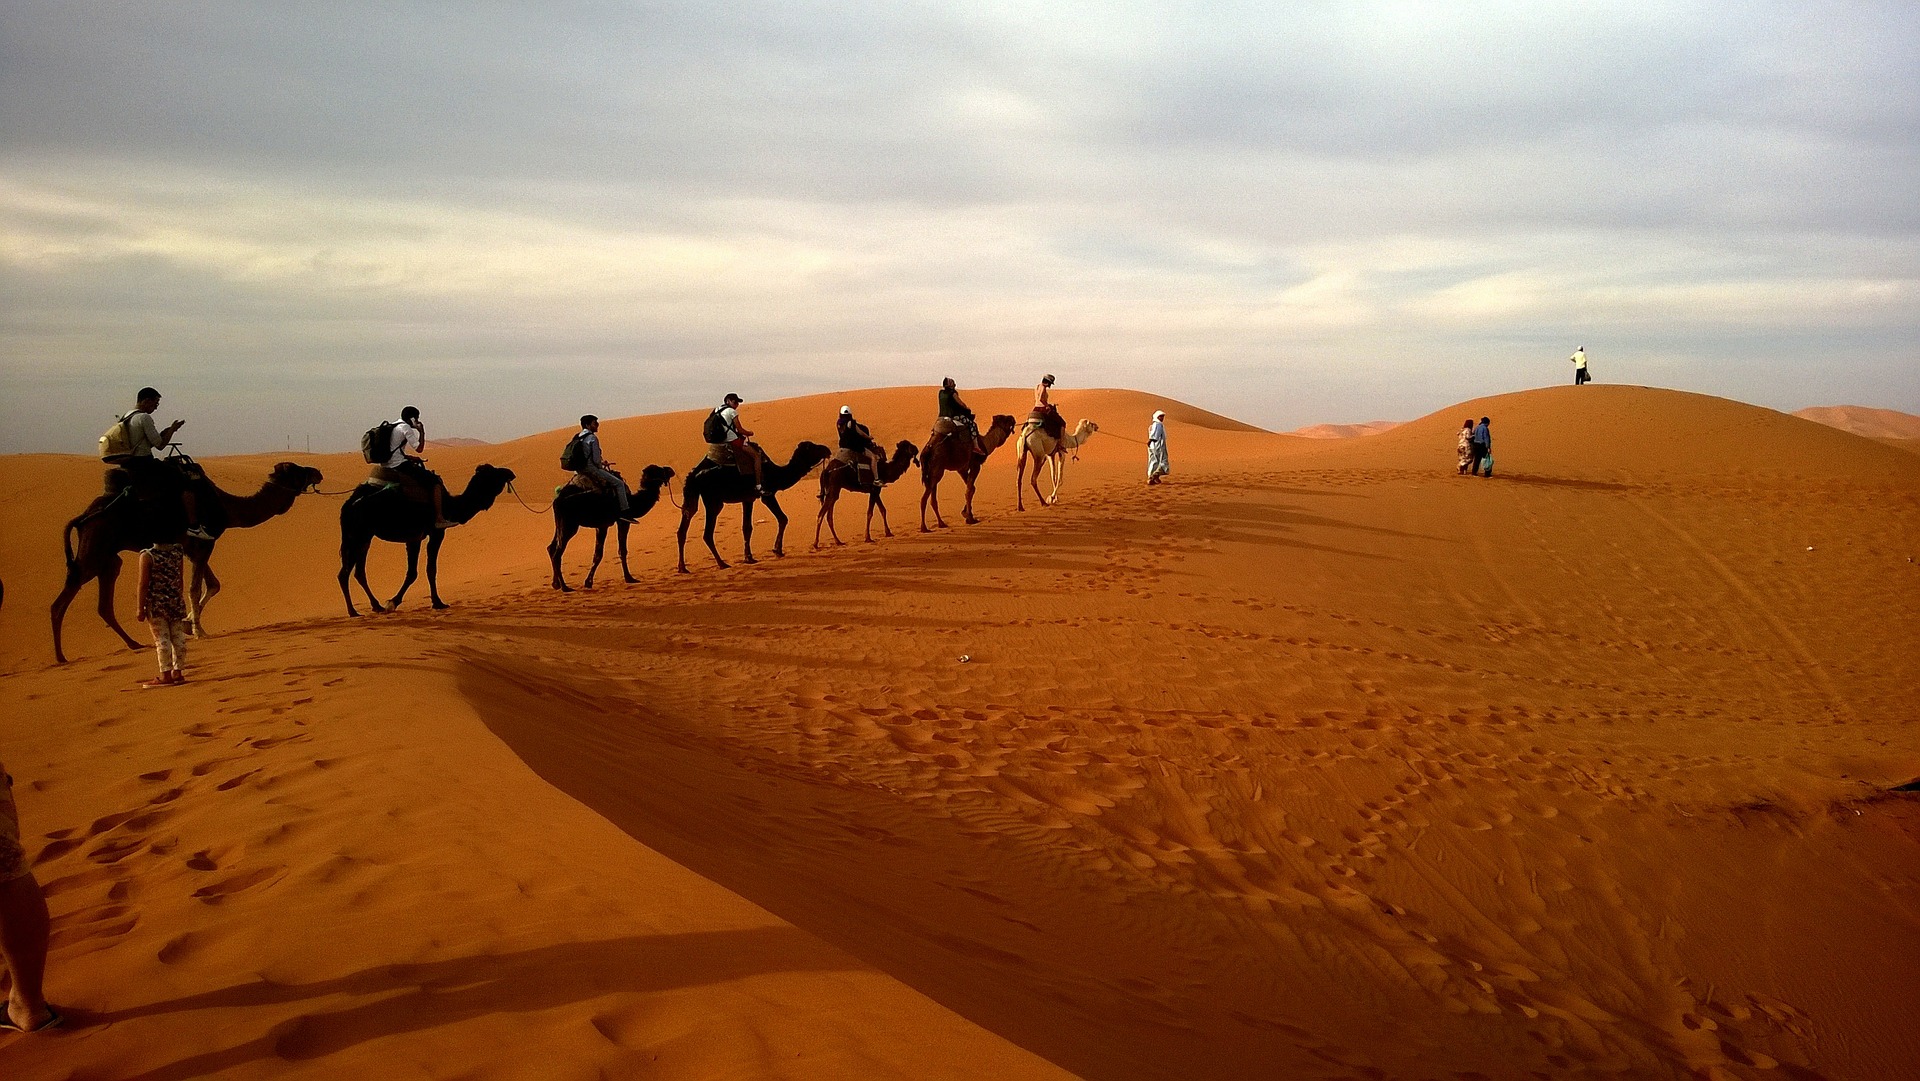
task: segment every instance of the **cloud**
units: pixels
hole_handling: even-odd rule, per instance
[[[1278,425],[1408,414],[1530,380],[1539,356],[1559,361],[1570,336],[1648,371],[1759,381],[1701,388],[1788,406],[1842,398],[1920,410],[1911,364],[1920,263],[1920,17],[1903,5],[1753,6],[1736,20],[1714,5],[841,5],[837,3],[223,6],[159,3],[103,9],[25,2],[0,14],[0,376],[13,389],[0,409],[0,451],[67,445],[63,417],[163,374],[243,415],[219,430],[236,450],[277,430],[244,407],[293,386],[348,431],[393,394],[439,395],[471,435],[507,436],[535,409],[577,415],[583,394],[665,409],[703,401],[713,378],[785,392],[966,374],[965,383],[1024,383],[1039,364],[1083,385],[1130,379]],[[1410,356],[1426,358],[1427,384],[1392,378]]]

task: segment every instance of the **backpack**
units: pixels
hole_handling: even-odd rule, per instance
[[[715,408],[706,418],[703,428],[703,440],[709,444],[721,444],[729,442],[729,432],[727,423],[720,410]]]
[[[130,413],[121,417],[103,433],[98,442],[101,460],[108,462],[118,462],[123,461],[132,456],[132,437],[130,427]]]
[[[371,464],[386,464],[392,453],[392,435],[396,422],[384,421],[364,433],[361,442],[361,450],[365,461]]]
[[[577,434],[567,443],[560,456],[559,461],[560,467],[564,470],[577,472],[585,468],[587,464],[587,458],[581,436]]]

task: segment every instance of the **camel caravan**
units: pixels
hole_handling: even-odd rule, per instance
[[[902,439],[888,452],[844,406],[837,421],[837,448],[801,440],[783,463],[771,459],[740,421],[741,396],[731,393],[705,419],[702,435],[708,451],[680,480],[677,570],[687,574],[686,539],[694,517],[705,511],[704,541],[718,568],[728,568],[714,541],[718,518],[728,503],[741,506],[742,562],[756,563],[752,546],[754,505],[764,504],[778,523],[772,553],[783,557],[788,518],[778,498],[820,467],[814,549],[821,547],[823,530],[840,546],[834,512],[841,493],[866,495],[865,540],[870,543],[876,511],[885,536],[893,537],[882,492],[917,466],[921,478],[920,532],[948,528],[939,507],[939,483],[951,472],[963,481],[962,521],[974,525],[973,498],[984,463],[1011,438],[1017,440],[1016,506],[1024,511],[1023,488],[1029,484],[1042,507],[1058,501],[1065,461],[1099,429],[1088,419],[1069,432],[1049,396],[1055,377],[1047,375],[1035,389],[1034,408],[1022,422],[1000,413],[981,431],[950,377],[942,382],[937,418],[923,446]],[[225,492],[171,439],[185,421],[160,429],[152,418],[162,396],[150,386],[100,439],[106,489],[64,528],[67,578],[51,609],[55,660],[65,664],[61,629],[68,606],[88,582],[98,582],[100,618],[131,648],[142,648],[119,624],[113,601],[123,553],[167,550],[191,567],[191,580],[183,590],[186,626],[193,637],[206,638],[205,608],[221,588],[210,561],[218,539],[229,529],[255,527],[289,510],[298,495],[319,491],[321,472],[292,462],[277,463],[254,495]],[[470,522],[513,488],[514,471],[481,463],[456,494],[426,464],[427,430],[417,407],[364,433],[360,447],[371,473],[347,495],[340,511],[339,588],[349,617],[358,617],[350,582],[357,581],[374,613],[396,610],[419,576],[419,554],[425,545],[428,592],[433,609],[447,608],[437,586],[438,559],[448,530]],[[602,452],[598,418],[587,414],[561,454],[560,465],[573,476],[553,491],[553,537],[547,547],[554,589],[569,593],[561,558],[579,530],[594,529],[596,546],[582,587],[591,588],[604,556],[608,531],[614,529],[623,580],[636,583],[628,563],[628,529],[653,508],[678,474],[666,465],[646,465],[635,491]],[[407,571],[396,592],[382,604],[367,579],[367,560],[375,539],[405,546]],[[1050,469],[1051,493],[1040,492],[1042,463]]]

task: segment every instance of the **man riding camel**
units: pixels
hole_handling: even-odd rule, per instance
[[[445,530],[462,524],[446,519],[443,508],[446,489],[441,477],[426,467],[423,458],[410,456],[408,450],[423,455],[426,444],[425,430],[418,408],[410,405],[402,409],[399,420],[393,423],[389,444],[390,454],[384,464],[387,470],[411,482],[419,488],[429,492],[436,529]]]
[[[964,432],[970,437],[975,454],[985,458],[987,453],[983,440],[978,430],[974,412],[958,397],[955,379],[948,377],[943,380],[939,396],[939,420],[950,422],[951,428]]]
[[[842,405],[836,422],[839,448],[857,456],[871,472],[874,484],[878,486],[882,484],[880,469],[882,458],[881,448],[873,438],[868,427],[855,419],[850,406]]]
[[[604,459],[601,445],[597,434],[601,425],[596,415],[588,414],[580,418],[582,429],[574,438],[580,445],[579,465],[576,472],[597,482],[598,486],[615,494],[617,505],[617,519],[631,523],[637,520],[630,515],[630,493],[624,478],[612,468],[616,463]]]
[[[1065,432],[1064,420],[1055,406],[1050,401],[1050,389],[1055,381],[1055,376],[1047,373],[1035,388],[1035,402],[1030,418],[1038,421],[1043,431],[1056,440],[1062,438]]]
[[[170,445],[173,436],[186,422],[180,419],[160,430],[152,415],[163,397],[157,389],[145,387],[137,391],[136,408],[121,419],[127,432],[129,446],[124,458],[115,456],[114,463],[124,468],[137,498],[150,498],[169,506],[178,505],[184,509],[184,532],[191,537],[210,540],[213,535],[202,525],[194,479],[183,467],[156,455]],[[174,527],[180,528],[176,517]]]
[[[748,471],[745,466],[750,464],[757,491],[764,493],[763,471],[764,459],[759,450],[747,441],[754,433],[740,425],[737,408],[745,402],[737,393],[729,393],[724,396],[722,406],[711,414],[719,420],[718,429],[709,431],[720,439],[708,438],[710,454],[730,449],[733,455],[733,463],[744,472]]]

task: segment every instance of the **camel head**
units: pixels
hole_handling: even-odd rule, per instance
[[[1073,434],[1075,443],[1083,443],[1093,434],[1099,430],[1098,426],[1092,419],[1082,419],[1076,427]]]
[[[893,455],[893,459],[896,463],[903,461],[916,466],[919,462],[919,450],[911,441],[901,440],[896,445]]]
[[[642,470],[639,487],[643,490],[660,488],[674,477],[675,471],[669,467],[657,465],[648,465]]]
[[[323,479],[321,470],[291,462],[279,462],[273,468],[268,481],[278,486],[298,493],[318,488]]]
[[[789,467],[805,472],[832,456],[832,451],[823,445],[809,441],[802,441],[796,447],[790,460]]]
[[[497,496],[513,482],[515,475],[512,470],[487,464],[477,466],[468,487],[468,493],[479,495],[489,500]]]

